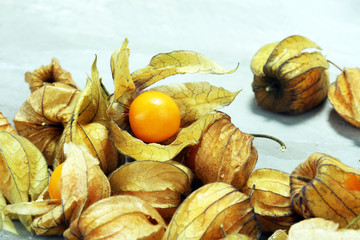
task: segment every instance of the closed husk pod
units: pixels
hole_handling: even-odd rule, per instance
[[[306,218],[318,217],[333,221],[339,224],[340,227],[345,227],[360,214],[360,172],[357,170],[344,164],[339,160],[326,154],[320,153],[314,153],[304,162],[297,166],[290,176],[291,196],[292,205],[299,214]],[[356,222],[350,226],[356,229],[360,228],[360,222]]]
[[[336,81],[330,85],[328,93],[328,97],[330,102],[334,108],[337,113],[345,120],[349,123],[356,127],[360,127],[360,112],[359,108],[360,104],[360,68],[345,68],[342,73],[338,76]]]
[[[178,206],[181,202],[183,196],[187,195],[190,191],[190,187],[192,179],[192,173],[186,166],[180,166],[180,163],[174,162],[144,161],[136,161],[123,165],[109,175],[109,179],[111,187],[112,195],[125,195],[123,194],[133,195],[141,198],[157,209],[164,219],[169,221]]]
[[[80,92],[79,90],[67,84],[60,82],[56,82],[54,83],[48,83],[34,91],[22,105],[16,114],[13,120],[18,134],[30,140],[42,152],[46,159],[49,166],[53,165],[53,161],[58,143],[64,130],[64,127],[70,119]]]
[[[248,177],[253,170],[256,164],[258,155],[256,149],[253,145],[253,136],[239,130],[231,121],[230,117],[224,113],[218,112],[220,117],[211,124],[203,134],[199,144],[188,151],[186,158],[186,163],[194,172],[197,177],[205,184],[218,181],[227,182],[240,189],[245,185]]]
[[[260,221],[263,232],[274,232],[279,229],[288,230],[291,225],[297,221],[299,217],[293,209],[291,204],[290,193],[290,177],[288,173],[273,169],[264,169],[256,169],[250,176],[246,184],[243,189],[243,192],[250,195],[251,202],[254,207],[254,210]]]
[[[68,240],[91,239],[136,239],[149,240],[162,239],[165,231],[166,225],[165,223],[159,214],[153,207],[143,200],[135,196],[123,195],[114,196],[98,201],[83,212],[70,226],[71,227],[64,232],[64,237]]]
[[[324,56],[319,52],[303,52],[303,50],[313,48],[321,49],[318,45],[306,38],[298,35],[294,35],[286,38],[280,42],[268,44],[261,48],[254,56],[251,63],[251,69],[254,75],[252,86],[258,105],[268,110],[276,112],[283,112],[293,114],[298,114],[309,110],[320,104],[326,98],[329,85],[328,74],[328,63]]]
[[[251,239],[257,239],[260,235],[260,225],[252,207],[249,197],[239,191],[229,184],[221,182],[217,182],[207,184],[199,188],[190,194],[179,207],[176,211],[167,228],[164,238],[168,240],[173,239],[220,239],[224,237],[224,232],[227,234],[239,233],[247,236]]]

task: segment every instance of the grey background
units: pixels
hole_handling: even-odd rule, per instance
[[[19,0],[15,1],[0,0],[0,111],[11,121],[21,105],[29,95],[28,85],[24,81],[25,72],[34,70],[50,63],[52,57],[57,57],[63,68],[69,71],[78,85],[83,88],[96,53],[98,57],[98,69],[105,85],[112,92],[113,86],[109,61],[112,52],[121,45],[126,36],[129,40],[130,55],[130,70],[134,71],[148,64],[152,56],[158,53],[176,50],[192,50],[201,53],[219,63],[228,69],[234,69],[239,62],[239,69],[231,75],[202,75],[198,74],[175,76],[162,81],[157,85],[193,81],[206,81],[233,91],[243,89],[232,104],[222,110],[231,115],[234,124],[241,130],[248,133],[261,133],[276,136],[287,144],[286,152],[280,152],[277,143],[264,139],[255,139],[254,144],[260,154],[256,168],[275,168],[289,173],[312,153],[321,152],[329,154],[356,168],[360,167],[359,130],[349,125],[337,115],[328,101],[310,112],[297,116],[290,116],[272,113],[262,110],[256,105],[251,87],[252,77],[250,62],[254,54],[265,44],[281,40],[286,37],[295,34],[306,36],[322,47],[324,56],[341,67],[359,67],[360,9],[358,2],[354,0],[335,1],[331,0],[274,1],[228,0],[218,1],[200,0],[196,1],[186,0],[171,1],[159,0],[146,1],[136,0],[117,1],[113,0],[96,1],[92,0],[62,1]],[[330,82],[334,82],[341,71],[330,65]],[[14,239],[14,237],[0,231],[0,239]],[[21,235],[19,239],[30,238]]]

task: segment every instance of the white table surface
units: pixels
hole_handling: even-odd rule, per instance
[[[162,81],[157,85],[193,81],[206,81],[233,91],[243,89],[231,105],[222,110],[231,115],[233,123],[241,130],[250,133],[262,133],[276,136],[287,144],[286,152],[280,152],[277,143],[264,139],[255,139],[254,144],[260,154],[256,168],[268,167],[290,172],[301,162],[314,152],[321,152],[329,154],[356,168],[360,168],[360,130],[349,125],[337,115],[327,99],[324,104],[309,112],[296,116],[291,116],[264,111],[256,105],[251,87],[253,77],[250,67],[250,62],[254,54],[264,45],[297,34],[307,37],[322,47],[324,56],[341,67],[360,67],[360,6],[357,0],[304,0],[300,1],[232,0],[215,1],[207,0],[179,0],[175,1],[155,0],[148,1],[112,0],[95,1],[91,0],[42,1],[38,0],[0,0],[0,111],[11,121],[21,105],[31,93],[24,79],[25,72],[34,70],[43,65],[48,65],[54,56],[59,60],[62,67],[70,72],[78,85],[83,88],[96,53],[98,57],[98,69],[105,85],[111,92],[113,88],[109,61],[111,53],[120,46],[125,38],[129,38],[130,58],[130,70],[134,71],[148,64],[152,56],[162,52],[177,50],[191,50],[201,53],[219,63],[228,69],[234,69],[239,62],[239,68],[235,73],[228,75],[202,75],[198,74],[174,76]],[[329,66],[330,82],[335,81],[340,71],[334,67]],[[0,239],[14,239],[14,237],[0,231]]]

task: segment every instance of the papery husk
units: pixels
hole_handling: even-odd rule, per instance
[[[67,157],[62,168],[61,177],[61,199],[46,199],[28,203],[21,203],[9,205],[5,208],[7,214],[16,214],[24,216],[36,216],[30,225],[36,235],[62,235],[65,230],[69,227],[70,223],[80,215],[83,210],[99,200],[110,196],[110,185],[107,178],[99,166],[99,161],[90,154],[88,149],[84,146],[69,143],[64,146],[65,153]]]
[[[0,184],[0,191],[7,201],[12,204],[17,203],[35,201],[46,187],[48,183],[48,174],[46,160],[40,151],[27,139],[16,134],[10,129],[10,132],[4,131],[0,131],[0,177],[1,175]],[[20,221],[28,231],[31,231],[30,227],[32,219],[32,216],[19,216]],[[9,219],[3,219],[4,223],[9,222]]]
[[[14,129],[6,117],[0,112],[0,131],[5,131],[13,134],[17,134],[16,130]]]
[[[279,229],[288,230],[291,225],[299,220],[299,217],[292,207],[290,196],[290,177],[288,173],[273,169],[264,168],[262,169],[258,169],[252,172],[242,190],[244,193],[250,195],[251,202],[260,221],[263,232],[274,232]]]
[[[51,211],[33,220],[32,227],[37,235],[43,235],[62,234],[65,229],[69,227],[70,223],[75,219],[88,207],[94,203],[102,199],[110,196],[110,185],[108,179],[99,166],[99,160],[93,157],[85,146],[69,143],[64,145],[64,149],[66,156],[66,160],[62,168],[61,179],[61,203]]]
[[[299,114],[312,109],[324,101],[327,95],[329,85],[328,74],[328,63],[324,56],[319,52],[303,52],[303,50],[311,48],[321,49],[318,45],[303,36],[295,35],[286,38],[280,42],[268,44],[261,48],[254,56],[251,63],[251,69],[254,74],[254,78],[252,86],[257,104],[267,110],[278,112],[283,112],[293,114]]]
[[[69,122],[67,124],[59,141],[59,143],[55,157],[55,165],[62,163],[65,159],[63,148],[64,144],[71,142],[75,144],[85,145],[89,149],[93,156],[99,159],[101,169],[107,174],[114,170],[119,164],[123,162],[124,158],[120,158],[114,145],[109,138],[110,125],[115,125],[106,113],[108,106],[107,94],[102,85],[96,65],[97,60],[95,57],[91,70],[91,78],[89,75],[85,88],[80,93]]]
[[[32,93],[22,105],[13,119],[17,132],[28,139],[38,147],[45,157],[49,166],[53,165],[56,149],[64,129],[64,127],[70,119],[79,95],[79,90],[67,84],[58,82],[51,84],[47,84]]]
[[[288,236],[288,240],[304,240],[302,239],[311,240],[325,239],[328,240],[351,239],[360,239],[360,230],[348,229],[339,228],[339,224],[332,221],[321,218],[312,218],[310,219],[306,219],[292,225],[289,231]]]
[[[288,240],[288,235],[286,230],[278,229],[280,230],[276,230],[268,239],[269,240]]]
[[[356,217],[360,214],[360,191],[355,189],[351,189],[346,186],[346,181],[353,176],[359,179],[360,175],[359,171],[342,163],[340,160],[326,154],[320,153],[315,153],[310,155],[306,161],[297,166],[290,176],[291,196],[292,205],[297,212],[305,218],[319,217],[336,222],[341,227],[345,227]],[[360,223],[356,222],[350,227],[356,229],[360,228]]]
[[[356,127],[360,127],[360,68],[345,68],[341,74],[337,76],[336,81],[331,84],[328,91],[328,97],[330,102],[334,108],[337,113],[346,121],[352,125]]]
[[[162,239],[167,225],[157,211],[149,204],[143,200],[137,197],[128,195],[117,195],[98,201],[87,209],[71,224],[69,229],[64,232],[64,236],[66,240],[93,239],[141,239],[145,240],[150,239]]]
[[[168,240],[173,239],[220,239],[224,237],[224,232],[227,234],[239,233],[247,236],[251,239],[258,239],[260,236],[260,226],[251,204],[250,199],[244,194],[240,192],[228,183],[219,182],[215,182],[204,185],[190,194],[177,209],[167,228],[164,238]]]
[[[253,136],[240,131],[231,121],[230,117],[226,114],[218,111],[217,117],[207,128],[203,133],[200,143],[194,148],[189,150],[187,158],[188,165],[194,165],[189,167],[193,170],[195,175],[205,184],[218,181],[227,182],[240,189],[245,185],[249,175],[253,170],[256,164],[258,155],[256,149],[253,145]]]
[[[128,120],[128,110],[131,103],[135,98],[153,84],[170,76],[178,74],[194,73],[215,74],[228,74],[234,72],[236,69],[229,71],[220,65],[208,58],[198,53],[190,51],[175,51],[167,53],[161,53],[153,57],[148,66],[129,74],[129,50],[127,47],[128,42],[126,38],[121,48],[116,50],[112,55],[110,60],[115,89],[114,94],[110,96],[110,104],[107,113],[111,118],[120,128],[111,126],[110,138],[121,153],[137,160],[145,160],[168,161],[172,159],[186,147],[192,146],[196,144],[207,125],[214,110],[230,104],[239,92],[231,92],[221,88],[213,86],[207,83],[189,83],[156,87],[151,89],[163,92],[169,95],[178,103],[181,113],[182,125],[176,137],[167,140],[159,144],[147,144],[140,140],[132,136]]]
[[[109,177],[112,195],[125,195],[123,194],[133,195],[141,198],[157,209],[165,220],[169,221],[179,204],[181,203],[182,197],[187,195],[190,191],[192,176],[191,170],[185,171],[180,168],[178,163],[174,164],[170,162],[148,161],[144,160],[142,161],[136,161],[122,166],[110,174]],[[184,165],[182,168],[186,168]]]
[[[25,80],[29,85],[31,92],[33,92],[42,87],[46,84],[51,83],[60,82],[68,85],[73,88],[78,89],[78,87],[74,81],[73,80],[71,74],[67,71],[61,68],[59,61],[55,58],[53,58],[50,64],[46,66],[42,66],[34,71],[32,72],[26,72],[25,76]]]

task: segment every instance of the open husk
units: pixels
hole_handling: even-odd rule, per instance
[[[47,197],[31,202],[21,202],[12,204],[5,207],[3,214],[17,214],[21,216],[33,216],[35,217],[31,224],[31,228],[36,235],[62,235],[65,229],[69,227],[70,223],[80,215],[83,210],[99,200],[110,196],[110,185],[107,178],[99,166],[99,161],[91,155],[86,147],[70,143],[65,145],[65,153],[67,157],[62,168],[61,177],[61,199],[50,199]]]

